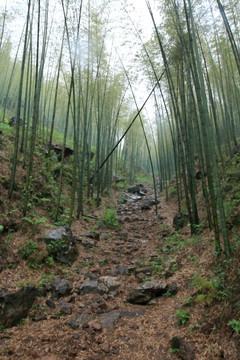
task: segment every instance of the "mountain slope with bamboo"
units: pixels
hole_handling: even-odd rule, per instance
[[[38,290],[38,294],[26,317],[22,318],[16,325],[10,327],[2,325],[0,335],[2,345],[0,355],[1,359],[116,359],[235,359],[239,359],[239,317],[240,313],[239,294],[239,198],[238,194],[239,180],[239,154],[227,159],[225,165],[226,170],[220,177],[226,195],[224,199],[233,257],[229,260],[224,253],[215,252],[214,233],[210,232],[206,224],[207,216],[200,183],[197,192],[200,222],[193,236],[188,220],[176,230],[173,221],[178,211],[178,203],[175,180],[169,186],[167,200],[165,192],[158,192],[158,216],[153,205],[146,208],[146,203],[153,204],[154,196],[153,185],[145,183],[139,186],[141,195],[133,194],[126,188],[112,190],[111,196],[102,197],[101,205],[97,208],[95,202],[85,198],[85,216],[71,223],[71,231],[77,240],[78,256],[71,266],[61,265],[47,254],[39,262],[40,249],[38,239],[43,231],[60,227],[65,223],[54,223],[54,210],[48,200],[49,192],[54,190],[54,178],[50,181],[49,175],[58,160],[45,158],[40,141],[39,152],[36,158],[36,172],[33,178],[33,189],[38,184],[38,191],[33,198],[28,216],[23,216],[22,211],[24,204],[24,180],[27,169],[22,168],[21,161],[17,165],[17,174],[13,199],[9,200],[7,196],[10,155],[13,138],[3,126],[4,145],[1,149],[3,171],[1,175],[1,207],[4,211],[1,215],[1,297],[5,293],[14,293],[31,285]],[[151,290],[149,300],[133,300],[136,289],[156,287],[161,286],[165,290],[157,295]],[[53,294],[54,283],[62,280],[71,283],[71,290],[56,298]],[[64,189],[65,202],[62,211],[61,221],[64,221],[64,214],[70,204],[67,200],[71,191],[71,180],[66,178]],[[65,166],[69,166],[70,159],[65,161]],[[180,207],[186,208],[183,199]],[[91,292],[85,288],[96,289]]]

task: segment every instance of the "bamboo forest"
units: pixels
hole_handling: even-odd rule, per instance
[[[240,79],[240,2],[235,0],[0,0],[0,359],[85,360],[175,360],[240,360]]]

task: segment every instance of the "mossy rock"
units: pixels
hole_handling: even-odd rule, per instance
[[[48,252],[48,256],[50,256],[56,261],[62,264],[67,265],[71,265],[77,258],[79,253],[76,245],[76,241],[72,234],[71,229],[67,227],[60,226],[53,230],[46,230],[44,234],[37,240],[40,242],[44,242],[47,246]]]
[[[177,213],[174,217],[173,221],[173,225],[176,231],[177,230],[178,230],[184,227],[189,221],[188,215],[180,212],[181,213]]]

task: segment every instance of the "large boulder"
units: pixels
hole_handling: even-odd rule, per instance
[[[166,293],[168,289],[167,284],[160,281],[156,281],[154,280],[145,283],[141,285],[130,291],[130,292],[127,299],[128,302],[134,304],[139,304],[143,305],[148,303],[150,300],[154,298],[162,295]]]
[[[46,230],[44,234],[38,240],[46,243],[48,248],[49,256],[51,256],[59,263],[67,265],[71,265],[77,258],[79,254],[76,243],[76,239],[73,237],[71,229],[68,227],[59,227],[53,230]]]
[[[124,181],[124,179],[120,178],[118,174],[117,173],[113,173],[112,178],[115,183],[125,182]]]
[[[118,273],[121,275],[129,275],[129,271],[128,267],[127,267],[124,265],[120,264],[118,268]]]
[[[12,116],[9,120],[9,125],[13,127],[14,125],[15,127],[17,123],[17,119],[15,115],[13,118]],[[19,124],[22,125],[23,121],[21,117],[19,120]]]
[[[58,304],[58,308],[61,314],[64,315],[70,315],[72,313],[72,309],[71,304],[68,303],[64,301],[60,301]]]
[[[5,263],[2,257],[0,257],[0,271],[1,273],[4,268],[5,264]]]
[[[240,144],[238,144],[234,146],[232,150],[233,154],[235,155],[240,153]]]
[[[174,216],[173,222],[173,226],[176,231],[179,230],[185,226],[189,221],[188,215],[180,212],[178,213]]]
[[[183,360],[194,360],[195,358],[195,350],[193,346],[187,342],[181,337],[180,336],[176,336],[171,339],[171,348],[176,350],[178,354],[178,357]]]
[[[151,207],[155,205],[160,203],[160,202],[157,198],[157,200],[152,198],[150,199],[145,200],[141,208],[143,210],[147,210],[151,209]]]
[[[117,279],[116,277],[108,276],[103,276],[99,279],[102,280],[104,284],[108,289],[109,291],[113,291],[118,289],[121,284],[120,283]]]
[[[107,292],[107,289],[100,284],[98,280],[94,280],[86,279],[85,281],[77,286],[77,290],[80,295],[90,294],[95,293],[102,295]]]
[[[69,320],[65,323],[69,326],[74,330],[75,330],[79,329],[80,321],[79,322],[79,317],[77,316],[73,316],[73,317],[69,319]]]
[[[62,152],[64,151],[64,157],[69,157],[67,156],[73,155],[73,149],[67,146],[66,145],[63,149],[63,146],[58,145],[54,144],[51,145],[51,150],[55,152],[59,161],[60,161],[62,156]]]
[[[103,328],[115,329],[114,328],[115,326],[119,319],[120,319],[121,315],[121,311],[117,310],[114,310],[107,313],[101,314],[99,316],[100,323]]]
[[[72,289],[72,283],[69,281],[64,279],[56,278],[51,281],[51,285],[52,297],[54,299],[58,299],[61,297],[63,297],[70,294]]]
[[[141,190],[141,186],[139,185],[132,185],[134,186],[130,186],[128,189],[128,192],[134,194],[139,194],[139,193]]]
[[[26,317],[33,304],[38,293],[38,289],[33,286],[28,286],[22,288],[16,292],[11,292],[9,293],[4,291],[0,291],[0,326],[10,327],[18,324],[20,320]]]

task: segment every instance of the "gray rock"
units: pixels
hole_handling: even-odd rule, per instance
[[[202,171],[201,170],[197,170],[195,173],[195,177],[198,181],[199,180],[202,178]]]
[[[160,201],[158,200],[152,199],[149,199],[145,200],[141,208],[143,210],[147,210],[151,209],[152,206],[158,204],[159,204]]]
[[[125,241],[126,239],[127,241],[128,235],[128,233],[126,232],[121,232],[118,234],[119,238],[120,239]]]
[[[58,299],[61,297],[62,297],[66,296],[70,294],[72,289],[72,283],[69,281],[64,279],[56,278],[51,281],[51,283],[52,299]]]
[[[235,155],[239,153],[240,153],[240,145],[239,144],[235,146],[234,146],[232,150],[233,154]]]
[[[46,314],[42,313],[34,313],[36,314],[31,314],[31,321],[39,322],[45,320],[47,320],[47,318]]]
[[[133,318],[145,315],[146,314],[145,311],[141,310],[138,310],[134,311],[130,311],[132,312],[125,311],[121,311],[121,317],[126,317]]]
[[[160,203],[160,200],[158,199],[152,198],[151,201],[152,205],[156,205]]]
[[[122,275],[129,275],[129,271],[127,267],[123,265],[119,265],[118,270],[119,274]]]
[[[2,258],[0,258],[0,271],[1,273],[4,268],[4,262]]]
[[[113,264],[119,264],[119,259],[117,258],[113,258],[112,261]]]
[[[174,230],[178,230],[184,227],[189,221],[188,215],[186,214],[184,214],[180,212],[181,213],[177,213],[174,217],[173,222],[173,227],[176,229]]]
[[[134,270],[136,276],[138,276],[140,274],[144,274],[150,276],[151,276],[153,272],[153,268],[151,267],[138,267],[140,268],[136,268],[135,271]]]
[[[75,330],[78,329],[79,329],[79,318],[76,316],[73,317],[69,320],[67,321],[67,325],[71,327],[71,328]]]
[[[150,210],[152,205],[150,201],[148,200],[146,200],[143,204],[141,208],[143,210]]]
[[[100,233],[96,232],[91,232],[93,233],[88,233],[84,235],[86,237],[91,239],[98,240],[100,239]]]
[[[69,300],[68,298],[68,303],[75,303],[76,299],[77,298],[73,295],[74,296],[70,296]]]
[[[60,301],[58,304],[58,307],[61,313],[65,315],[70,315],[72,313],[72,309],[70,304],[64,301]]]
[[[73,149],[69,148],[71,147],[65,146],[63,149],[63,146],[55,145],[57,144],[52,144],[51,146],[51,150],[55,152],[57,155],[57,157],[60,162],[62,154],[63,150],[64,152],[64,157],[69,157],[67,156],[73,155]]]
[[[182,338],[178,336],[174,337],[173,337],[171,341],[171,348],[173,349],[177,349],[179,350],[178,355],[179,358],[183,360],[194,360],[195,358],[195,350],[193,346],[188,343]]]
[[[132,220],[129,216],[125,216],[127,217],[124,217],[122,221],[124,222],[122,223],[128,223],[132,222]]]
[[[18,291],[9,293],[2,291],[0,293],[0,325],[7,327],[15,326],[21,319],[26,317],[34,302],[37,295],[37,288],[33,286],[24,287]]]
[[[150,255],[151,259],[155,261],[160,261],[159,256],[158,258],[158,254],[154,253],[153,253],[151,254]]]
[[[44,284],[44,286],[37,289],[37,297],[42,297],[44,298],[47,294],[48,291],[46,286]]]
[[[108,289],[109,291],[113,291],[119,288],[120,284],[120,283],[117,279],[116,277],[106,276],[104,276],[100,278],[101,282],[102,280],[104,284]]]
[[[102,234],[101,232],[100,239],[103,240],[108,240],[111,236],[111,234],[107,232],[103,232]]]
[[[16,126],[17,122],[17,118],[15,115],[13,118],[12,116],[9,120],[9,125],[13,127],[14,126]],[[22,118],[19,118],[19,125],[22,126],[23,122]]]
[[[131,186],[128,188],[128,192],[134,194],[139,194],[140,190],[141,192],[141,187],[138,185],[135,185]]]
[[[109,312],[96,315],[92,315],[85,314],[80,317],[80,324],[84,327],[82,328],[87,328],[92,323],[96,323],[100,324],[102,328],[114,329],[115,326],[118,321],[121,317],[121,311],[119,310],[114,310]]]
[[[142,199],[141,196],[135,194],[132,194],[128,195],[128,201],[133,202],[135,202],[136,200],[136,202]]]
[[[86,313],[87,314],[84,314],[80,317],[79,322],[80,320],[80,325],[84,326],[82,327],[87,327],[89,321],[91,321],[95,318],[94,317],[93,315],[90,315]]]
[[[143,304],[141,305],[147,304],[150,300],[154,298],[162,295],[167,292],[167,284],[162,282],[153,280],[145,283],[140,286],[139,286],[131,291],[128,296],[127,301],[134,304]]]
[[[98,313],[102,313],[107,309],[107,305],[105,301],[105,299],[101,298],[96,298],[96,302],[95,300],[91,307],[93,311],[93,312]],[[103,298],[105,294],[106,295],[105,293],[103,296]]]
[[[114,310],[116,311],[113,311],[99,315],[99,317],[98,319],[103,328],[107,328],[114,329],[115,326],[118,320],[120,319],[121,315],[121,311],[120,311]]]
[[[77,288],[78,294],[82,295],[94,293],[98,293],[98,294],[102,295],[107,292],[107,289],[100,284],[99,284],[98,280],[93,280],[87,279],[82,283],[77,286]]]
[[[115,268],[111,269],[111,270],[109,274],[111,276],[116,277],[118,274],[118,270]]]
[[[113,175],[113,181],[117,182],[115,183],[124,182],[124,179],[120,178],[118,174],[114,172]]]
[[[176,295],[178,291],[176,282],[172,282],[169,286],[168,284],[168,292],[172,295]]]
[[[51,308],[55,308],[55,304],[54,303],[51,299],[47,299],[46,301],[46,305]]]
[[[56,261],[66,265],[71,265],[77,258],[79,253],[76,244],[76,240],[73,236],[70,227],[59,227],[54,230],[47,230],[38,240],[46,243],[47,245],[49,255],[53,257]]]
[[[82,246],[88,249],[92,248],[96,246],[96,241],[91,239],[87,239],[89,240],[82,240]]]

